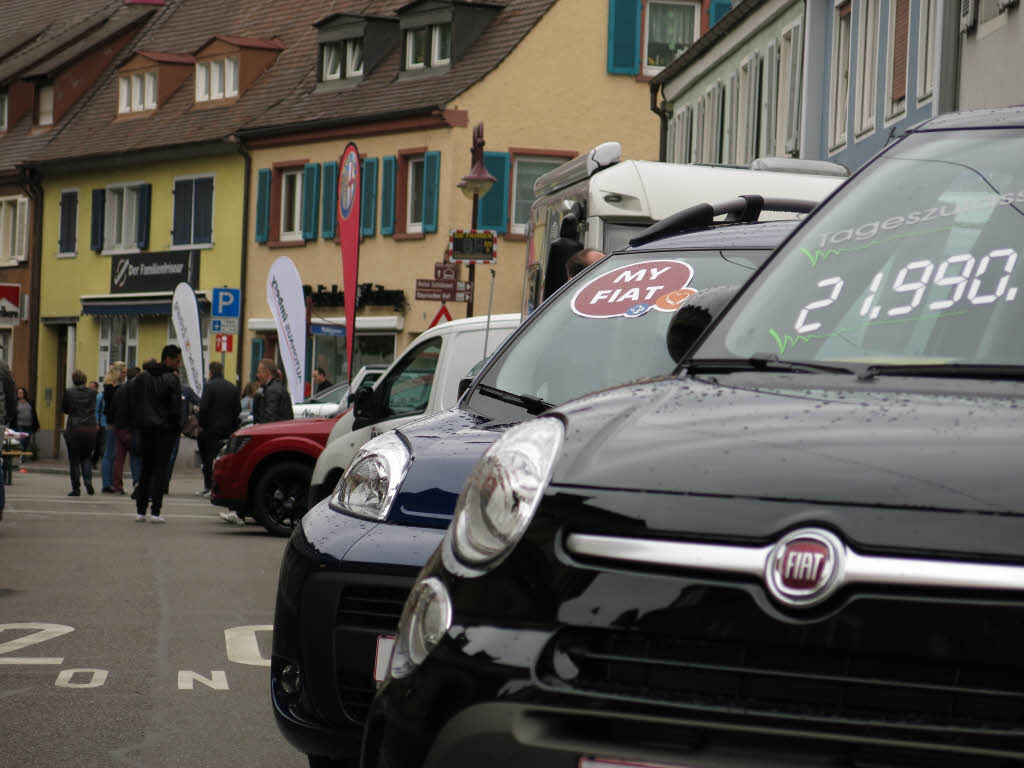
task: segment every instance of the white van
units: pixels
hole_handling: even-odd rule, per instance
[[[326,447],[320,455],[313,471],[308,498],[310,507],[329,494],[362,444],[376,435],[453,406],[459,397],[459,381],[482,359],[497,349],[520,323],[520,314],[502,314],[490,316],[478,316],[447,322],[427,330],[416,339],[373,385],[372,392],[365,387],[356,393],[354,406],[339,419],[332,429]]]
[[[559,239],[581,242],[583,246],[609,254],[627,246],[630,238],[653,224],[690,206],[750,195],[817,201],[825,199],[849,174],[845,167],[831,162],[782,158],[759,158],[749,168],[627,160],[621,161],[621,145],[609,141],[539,177],[534,186],[536,198],[532,206],[526,272],[524,277],[523,314],[527,314],[564,282],[564,267],[558,261],[569,254],[559,252]],[[766,212],[760,219],[793,218],[793,214]]]

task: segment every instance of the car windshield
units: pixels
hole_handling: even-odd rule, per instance
[[[346,396],[348,389],[347,384],[338,384],[304,399],[303,404],[320,404],[329,403],[336,404],[341,402]]]
[[[485,375],[481,383],[517,395],[532,397],[553,404],[560,404],[581,395],[634,380],[668,373],[676,366],[665,340],[669,323],[680,304],[697,291],[716,286],[741,285],[767,257],[771,250],[736,250],[650,251],[616,254],[594,266],[544,306]]]
[[[821,363],[846,361],[867,366],[911,366],[1024,365],[1024,296],[1018,296],[1023,273],[1017,250],[1024,238],[1024,131],[1006,130],[916,133],[893,145],[797,231],[692,356],[695,361],[761,357]]]

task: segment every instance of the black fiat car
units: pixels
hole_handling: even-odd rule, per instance
[[[1014,762],[1024,755],[1024,325],[1024,266],[1024,109],[948,115],[920,125],[885,149],[798,228],[725,310],[673,378],[610,390],[575,401],[507,431],[483,456],[458,500],[454,520],[406,602],[388,678],[371,707],[363,748],[363,768],[473,765],[590,768],[605,766],[973,766]]]

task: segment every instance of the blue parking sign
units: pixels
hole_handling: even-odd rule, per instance
[[[212,308],[211,313],[212,317],[227,317],[236,318],[240,317],[240,289],[222,288],[214,288],[212,298]]]

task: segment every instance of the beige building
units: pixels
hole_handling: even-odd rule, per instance
[[[432,322],[442,302],[416,299],[416,279],[434,279],[434,264],[445,259],[450,229],[468,229],[472,223],[472,204],[455,185],[469,170],[474,125],[485,124],[485,165],[498,182],[479,204],[478,228],[498,231],[493,307],[495,313],[519,311],[527,253],[526,231],[535,177],[581,152],[609,139],[622,143],[624,158],[657,159],[659,119],[651,112],[645,74],[612,74],[612,36],[624,34],[609,18],[609,4],[583,0],[509,0],[503,6],[435,0],[408,3],[377,2],[359,15],[340,13],[318,20],[308,46],[308,72],[290,97],[239,133],[251,156],[242,372],[253,372],[257,358],[276,354],[276,332],[266,299],[266,277],[271,263],[282,254],[292,259],[309,291],[311,309],[309,365],[324,367],[333,382],[346,378],[343,295],[351,292],[342,282],[340,251],[334,226],[338,162],[347,142],[355,142],[363,159],[362,228],[354,365],[389,361]],[[491,267],[476,266],[473,314],[486,313],[491,289]],[[468,303],[446,302],[453,318],[465,317]],[[469,279],[469,266],[459,265],[459,280]],[[626,33],[642,35],[642,24]]]

